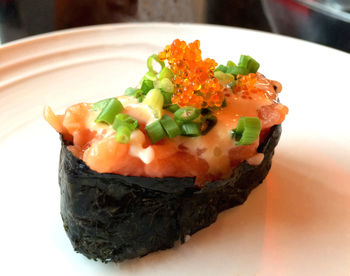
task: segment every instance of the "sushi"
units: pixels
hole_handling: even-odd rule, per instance
[[[61,191],[61,212],[64,228],[75,250],[89,258],[106,262],[118,262],[146,255],[152,252],[173,247],[176,241],[184,242],[187,236],[191,235],[213,223],[221,211],[243,203],[251,191],[263,181],[270,169],[273,155],[281,134],[281,124],[289,110],[277,100],[281,89],[280,83],[268,79],[258,71],[259,63],[249,56],[242,55],[237,65],[231,61],[219,66],[213,59],[202,59],[199,41],[188,43],[177,39],[158,54],[150,56],[147,61],[148,71],[137,86],[126,89],[124,95],[103,100],[96,103],[81,103],[69,107],[63,115],[56,115],[49,106],[44,108],[44,117],[56,131],[60,133],[61,147],[59,170],[59,183]]]

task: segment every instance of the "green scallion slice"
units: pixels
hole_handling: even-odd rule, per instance
[[[148,93],[150,90],[154,88],[154,86],[153,81],[148,79],[144,79],[142,82],[141,87],[142,92],[143,90],[144,95]]]
[[[226,73],[227,71],[227,66],[221,65],[220,65],[216,68],[215,68],[214,72],[219,71]]]
[[[151,141],[151,143],[155,143],[166,137],[166,133],[162,126],[159,119],[155,121],[145,127],[145,129]]]
[[[130,140],[130,136],[132,132],[132,131],[128,126],[124,125],[120,125],[116,130],[116,140],[120,143],[128,143]]]
[[[138,89],[136,88],[130,87],[125,90],[124,94],[128,96],[135,96],[136,93]]]
[[[164,105],[166,106],[170,104],[171,102],[172,95],[174,90],[174,86],[172,82],[169,79],[165,78],[163,79],[154,81],[154,88],[159,89],[160,89],[164,98]]]
[[[235,77],[231,74],[222,72],[223,71],[218,71],[214,72],[214,77],[218,79],[222,85],[227,85],[232,82],[235,81]]]
[[[134,95],[136,99],[137,99],[139,103],[141,103],[145,97],[145,96],[142,90],[140,89],[136,91],[135,95]]]
[[[234,75],[245,75],[249,74],[249,70],[245,67],[239,66],[232,66],[227,68],[227,72],[226,73]]]
[[[227,67],[229,67],[236,66],[236,65],[233,61],[229,60],[228,62],[227,60]]]
[[[238,122],[237,127],[237,128],[231,131],[232,138],[236,140],[236,145],[249,145],[256,141],[258,138],[260,133],[261,127],[261,123],[259,118],[253,117],[241,117]]]
[[[202,135],[201,134],[201,124],[199,123],[192,122],[189,122],[182,124],[181,129],[182,127],[182,134],[186,136],[194,137]]]
[[[153,88],[160,89],[160,80],[158,79],[154,81],[153,82]]]
[[[173,94],[171,93],[166,92],[162,90],[161,89],[162,96],[163,94],[164,101],[164,105],[166,106],[170,104],[171,104],[171,99]]]
[[[95,122],[99,123],[103,122],[101,123],[113,124],[116,114],[120,113],[123,109],[123,107],[120,101],[115,98],[112,98],[108,103],[102,110],[95,121]]]
[[[143,103],[149,106],[152,110],[153,111],[156,118],[159,119],[161,118],[164,101],[164,98],[160,90],[161,89],[151,89],[145,97],[143,101]]]
[[[173,93],[174,91],[174,86],[170,79],[166,78],[162,78],[164,79],[161,79],[159,84],[159,88],[164,91],[169,93]]]
[[[150,71],[148,72],[144,75],[144,78],[149,80],[153,81],[157,80],[157,77],[155,73]]]
[[[123,125],[123,126],[127,126],[131,131],[136,129],[138,126],[138,121],[134,118],[127,114],[121,113],[120,113],[116,115],[113,124],[113,129],[117,131],[118,128]]]
[[[93,103],[92,109],[95,111],[102,110],[108,103],[111,99],[114,99],[112,98],[106,98],[108,99],[101,100],[94,104]]]
[[[154,69],[153,64],[155,62],[157,62],[161,67],[162,70],[165,66],[165,63],[159,59],[158,55],[154,54],[155,55],[151,55],[147,60],[147,66],[149,70],[149,71],[154,73],[157,74],[157,71]]]
[[[258,70],[260,66],[258,62],[251,57],[247,55],[241,55],[240,58],[240,60],[238,64],[239,67],[243,67],[247,69],[249,72],[250,73],[256,73]]]
[[[134,95],[137,99],[139,97],[144,96],[144,94],[143,90],[139,89],[137,89],[134,94],[133,97]]]
[[[177,110],[174,114],[174,116],[178,121],[183,122],[188,122],[193,120],[197,118],[200,114],[200,110],[191,106],[186,106],[188,107],[183,107]]]
[[[173,79],[174,75],[172,71],[170,71],[172,70],[166,67],[164,67],[159,74],[159,79],[161,80],[165,78],[169,79],[169,80]]]
[[[174,119],[167,115],[164,115],[160,121],[161,124],[167,134],[169,138],[172,138],[177,136],[181,134],[181,130],[177,124]]]
[[[180,107],[176,104],[171,104],[167,106],[164,108],[172,113],[176,112],[179,108]]]

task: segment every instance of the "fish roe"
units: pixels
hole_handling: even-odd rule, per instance
[[[200,46],[200,42],[197,40],[187,45],[185,41],[181,41],[177,38],[172,44],[165,47],[164,51],[159,53],[159,59],[165,61],[166,59],[174,75],[172,81],[175,87],[175,90],[171,100],[173,104],[177,104],[181,107],[186,106],[192,106],[196,108],[219,107],[223,104],[225,97],[223,88],[218,79],[214,78],[214,70],[218,64],[214,60],[208,58],[202,61]]]
[[[273,81],[269,80],[259,73],[253,74],[255,73],[251,73],[247,75],[238,75],[237,78],[236,84],[234,88],[234,93],[240,95],[244,99],[256,99],[256,97],[264,97],[273,101],[277,101],[277,93],[274,88]]]

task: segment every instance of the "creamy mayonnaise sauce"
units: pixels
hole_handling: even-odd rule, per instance
[[[125,96],[121,96],[117,98],[122,104],[124,108],[123,113],[125,113],[131,116],[136,119],[139,123],[149,124],[156,120],[151,109],[146,105],[142,103],[139,103],[137,99],[135,97]]]
[[[151,145],[146,148],[144,148],[143,145],[145,142],[145,136],[142,131],[138,130],[134,130],[136,131],[133,131],[130,137],[130,143],[129,154],[132,156],[140,158],[143,163],[148,164],[154,159],[154,151]]]

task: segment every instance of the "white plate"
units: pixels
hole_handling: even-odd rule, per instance
[[[0,274],[5,275],[203,275],[350,275],[350,182],[349,73],[350,55],[318,45],[280,36],[234,28],[200,25],[146,24],[127,24],[84,28],[35,37],[5,45],[0,50],[0,125],[1,211],[0,246],[2,251]],[[200,38],[203,57],[212,57],[221,63],[229,59],[237,60],[240,54],[250,54],[261,63],[261,71],[270,78],[282,81],[284,89],[280,100],[291,108],[283,127],[282,137],[274,159],[272,169],[264,183],[253,191],[245,204],[222,213],[216,223],[194,235],[186,244],[117,265],[94,262],[74,252],[64,231],[59,213],[60,194],[57,179],[59,145],[58,136],[42,118],[43,105],[50,104],[56,112],[61,112],[71,104],[83,101],[93,101],[122,93],[126,87],[135,85],[146,71],[145,61],[150,54],[158,52],[175,38],[191,41]]]

